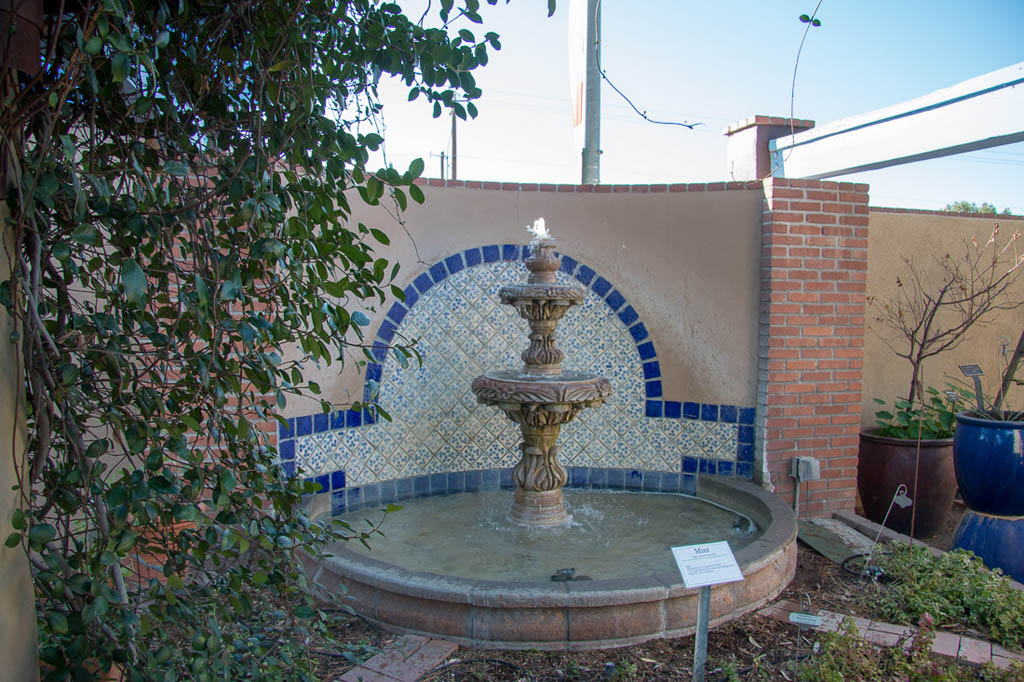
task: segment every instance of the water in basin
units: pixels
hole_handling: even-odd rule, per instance
[[[676,568],[669,547],[727,539],[734,552],[755,540],[761,532],[745,515],[687,495],[606,490],[565,489],[565,501],[571,520],[568,526],[549,528],[529,528],[514,524],[508,519],[511,490],[489,490],[436,496],[403,501],[401,511],[388,515],[381,529],[384,535],[371,537],[369,551],[356,542],[341,543],[346,548],[407,569],[473,579],[529,581],[547,581],[558,569],[575,568],[577,573],[596,580],[646,575]],[[338,516],[358,530],[367,528],[366,520],[379,521],[381,512],[372,508]]]

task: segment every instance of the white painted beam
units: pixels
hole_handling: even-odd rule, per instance
[[[773,175],[780,177],[819,179],[939,157],[1024,141],[1024,62],[1016,64],[900,104],[840,120],[791,136],[781,137],[770,142]]]

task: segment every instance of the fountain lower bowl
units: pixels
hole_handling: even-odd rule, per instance
[[[341,547],[331,557],[318,561],[306,556],[307,568],[317,575],[316,582],[365,617],[391,630],[440,637],[471,646],[513,649],[571,650],[625,646],[652,639],[690,635],[695,631],[697,590],[685,589],[677,570],[656,571],[640,576],[578,582],[480,580],[408,570]],[[701,478],[699,498],[728,507],[751,518],[763,531],[759,538],[734,553],[745,580],[712,587],[710,618],[714,626],[757,608],[776,597],[793,578],[796,566],[796,523],[792,512],[779,498],[748,482],[715,478]]]

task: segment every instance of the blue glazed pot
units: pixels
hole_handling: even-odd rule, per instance
[[[1010,517],[1024,516],[1024,421],[997,421],[977,418],[969,412],[961,412],[956,415],[957,424],[954,439],[954,469],[962,497],[968,508],[986,514]]]
[[[1011,519],[989,516],[968,510],[964,515],[954,537],[953,547],[973,551],[988,568],[999,568],[1007,575],[1019,582],[1024,582],[1024,553],[1020,549],[1024,544],[1024,519]]]

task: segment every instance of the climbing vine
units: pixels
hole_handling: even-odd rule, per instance
[[[376,84],[380,78],[399,77],[416,96],[464,117],[476,114],[474,72],[499,45],[497,34],[478,30],[480,0],[443,0],[421,17],[408,17],[397,4],[373,0],[85,1],[47,3],[39,73],[25,75],[4,64],[1,127],[10,279],[0,284],[0,299],[14,322],[3,339],[16,345],[24,379],[28,450],[17,461],[19,506],[6,545],[24,547],[33,571],[44,679],[89,679],[114,665],[132,680],[309,679],[311,666],[303,641],[321,622],[297,553],[317,553],[326,541],[357,536],[350,529],[311,521],[300,502],[313,486],[283,474],[265,430],[291,395],[319,396],[319,386],[303,377],[310,363],[350,362],[359,357],[367,308],[403,293],[392,284],[398,268],[373,250],[389,240],[384,230],[351,220],[351,202],[422,202],[419,159],[405,169],[368,169],[370,153],[382,145]]]

